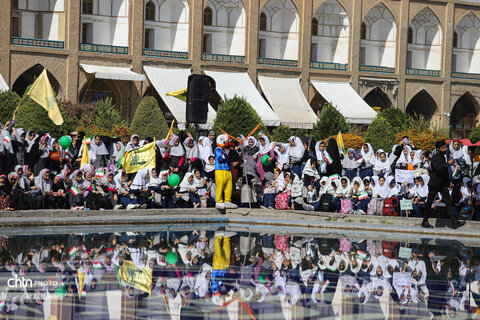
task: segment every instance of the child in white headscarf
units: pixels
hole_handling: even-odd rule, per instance
[[[391,169],[390,161],[389,160],[386,153],[382,150],[384,149],[379,149],[377,152],[375,157],[373,169],[375,176],[379,176],[382,175],[386,176],[390,173]]]
[[[352,147],[347,150],[347,156],[342,160],[342,164],[344,176],[348,177],[351,180],[355,177],[357,176],[358,170],[361,164],[361,159],[356,159],[355,156],[355,151]]]
[[[290,161],[292,168],[293,173],[297,174],[297,176],[300,176],[301,174],[302,156],[303,157],[305,150],[305,148],[300,138],[295,136],[293,136],[288,139],[290,147],[289,150]]]
[[[369,177],[373,176],[373,166],[375,158],[374,155],[374,151],[370,143],[365,143],[367,144],[364,144],[360,151],[362,156],[361,161],[360,170],[359,174],[363,181],[367,176]]]

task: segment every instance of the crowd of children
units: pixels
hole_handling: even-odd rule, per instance
[[[148,137],[142,141],[138,135],[132,135],[130,141],[124,146],[120,139],[99,136],[87,141],[90,164],[81,164],[83,133],[70,132],[72,142],[67,152],[62,149],[58,141],[45,132],[38,133],[14,127],[14,123],[7,123],[2,132],[0,167],[4,174],[0,175],[0,209],[109,209],[215,207],[224,190],[216,191],[219,170],[232,178],[232,199],[225,199],[225,205],[246,207],[343,212],[348,213],[400,215],[399,201],[405,198],[412,201],[413,209],[408,212],[411,216],[421,216],[428,193],[429,170],[432,150],[418,150],[406,136],[388,153],[381,149],[375,152],[368,142],[358,150],[349,149],[343,154],[329,154],[327,141],[315,142],[312,138],[291,136],[286,142],[271,142],[268,136],[260,132],[254,136],[233,138],[224,146],[225,140],[217,147],[217,138],[225,139],[213,131],[197,139],[185,131],[160,141]],[[474,172],[478,163],[473,163],[473,150],[453,140],[449,145],[448,157],[455,160],[450,169],[452,199],[458,214],[467,206],[473,207],[476,219],[480,220],[480,186]],[[133,174],[126,174],[119,163],[125,152],[155,140],[156,160],[154,168],[140,170]],[[395,170],[408,170],[413,172],[413,181],[398,183],[395,179]],[[168,177],[176,173],[180,178],[179,185],[170,185]],[[442,208],[440,195],[436,206]]]

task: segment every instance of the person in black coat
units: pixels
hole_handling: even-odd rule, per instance
[[[428,196],[424,212],[422,227],[427,228],[434,228],[428,221],[432,211],[432,204],[437,194],[440,193],[442,197],[442,201],[446,205],[448,214],[451,220],[451,224],[450,227],[455,229],[464,225],[466,221],[459,221],[457,220],[453,210],[452,202],[448,188],[450,183],[448,169],[448,165],[453,163],[454,159],[446,160],[447,145],[444,139],[436,142],[437,153],[432,157],[431,164],[431,173],[428,185]]]

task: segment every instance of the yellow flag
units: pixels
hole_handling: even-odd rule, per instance
[[[153,142],[142,146],[137,147],[125,153],[122,162],[122,166],[125,170],[126,173],[131,173],[136,172],[142,169],[149,168],[154,168],[156,163],[155,156],[155,139]]]
[[[54,92],[49,81],[47,73],[47,69],[45,68],[39,77],[35,81],[27,94],[33,100],[42,106],[48,113],[49,118],[53,121],[55,125],[59,125],[63,124],[63,118],[60,111]]]
[[[186,102],[187,98],[187,88],[183,89],[166,93],[167,96],[172,96],[177,98],[182,101]]]
[[[78,271],[77,272],[79,287],[78,289],[79,299],[81,299],[85,282],[86,273]]]
[[[169,140],[174,131],[173,130],[175,119],[174,119],[171,124],[170,128],[165,139]]]
[[[86,142],[86,138],[84,136],[83,143],[83,148],[81,160],[81,165],[85,164],[83,163],[90,165],[90,162],[88,150],[88,146]]]
[[[341,130],[338,134],[336,139],[338,148],[340,153],[342,153],[345,157],[345,149],[341,132]]]
[[[119,275],[123,282],[130,286],[142,291],[146,292],[150,294],[151,293],[152,275],[152,268],[140,268],[136,267],[132,261],[127,260],[123,262],[123,263],[119,271]]]

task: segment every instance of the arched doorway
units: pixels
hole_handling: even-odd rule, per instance
[[[80,92],[79,99],[79,103],[90,103],[95,104],[99,100],[106,99],[104,98],[108,97],[112,98],[112,104],[119,106],[121,105],[120,96],[118,91],[115,85],[110,80],[98,79],[92,79],[85,84]]]
[[[371,107],[375,109],[377,111],[382,111],[387,108],[390,108],[392,104],[390,100],[386,94],[379,88],[377,87],[372,90],[364,97],[364,101]],[[380,107],[380,110],[376,109]]]
[[[37,64],[24,72],[17,78],[12,87],[12,91],[16,92],[19,96],[23,96],[28,86],[30,86],[41,73],[43,72],[44,68],[41,64]],[[47,74],[52,87],[54,91],[58,94],[61,89],[60,85],[55,76],[47,70]]]
[[[409,115],[413,116],[417,116],[421,115],[427,120],[431,120],[437,109],[437,105],[432,97],[424,90],[422,90],[413,97],[410,101],[407,107],[406,111]]]
[[[470,134],[475,127],[477,122],[477,117],[479,110],[479,105],[478,103],[471,94],[467,92],[458,99],[453,108],[451,113],[450,120],[450,129],[452,134],[456,137],[468,138]]]

